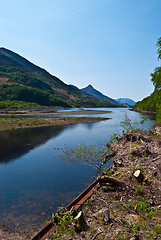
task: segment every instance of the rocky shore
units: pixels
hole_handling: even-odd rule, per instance
[[[101,176],[99,176],[100,187],[84,205],[79,210],[76,214],[83,215],[83,220],[77,221],[74,214],[74,220],[68,223],[68,228],[62,232],[59,224],[57,232],[54,235],[54,239],[74,240],[75,239],[91,239],[130,240],[138,240],[161,239],[161,136],[156,134],[158,129],[156,133],[148,132],[145,134],[131,132],[124,134],[110,145],[107,145],[111,152],[105,157],[104,162],[109,159],[110,153],[113,158],[113,166],[103,172]]]
[[[113,165],[99,176],[100,181],[100,185],[98,189],[79,210],[67,223],[66,228],[62,231],[58,231],[53,239],[69,240],[92,239],[131,240],[138,240],[161,239],[161,156],[161,128],[158,124],[154,132],[147,132],[143,134],[131,132],[129,133],[125,133],[110,145],[106,145],[111,152],[105,157],[104,162],[106,162],[109,158],[110,153],[113,158]],[[23,232],[15,233],[9,232],[8,230],[0,229],[0,239],[10,240],[14,239],[18,240],[31,238]],[[83,221],[81,221],[74,219],[77,214],[83,216]]]

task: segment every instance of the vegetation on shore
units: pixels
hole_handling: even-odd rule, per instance
[[[57,229],[49,239],[58,239],[65,240],[74,239],[76,240],[81,238],[86,239],[91,239],[132,240],[148,240],[161,239],[161,212],[160,208],[161,204],[161,136],[157,136],[155,132],[148,131],[143,134],[142,130],[134,129],[130,122],[126,119],[122,122],[126,128],[122,136],[114,136],[112,141],[107,144],[108,151],[110,151],[113,156],[113,165],[108,169],[104,169],[98,178],[100,182],[99,188],[76,212],[73,207],[71,210],[60,212],[63,208],[59,208],[58,213],[53,215],[53,222],[57,225]],[[108,159],[109,154],[104,157],[103,162],[105,163]]]
[[[42,106],[52,106],[75,107],[118,107],[119,105],[115,103],[112,103],[109,101],[102,100],[93,96],[88,95],[84,93],[72,86],[66,84],[58,78],[52,75],[45,70],[33,64],[19,55],[9,50],[4,48],[0,48],[0,101],[8,101],[15,101],[14,108],[17,102],[17,101],[21,101],[26,102],[25,105],[28,103],[35,103]],[[3,102],[3,107],[5,103]],[[6,102],[8,108],[8,103]]]
[[[154,92],[149,96],[145,98],[141,101],[137,102],[133,107],[133,109],[136,109],[142,111],[156,112],[157,114],[157,121],[160,122],[161,122],[161,67],[157,67],[153,70],[155,71],[149,75],[151,75],[151,80],[154,86]],[[157,42],[158,52],[158,60],[161,60],[161,38],[159,38]]]
[[[13,100],[2,100],[4,101],[0,101],[0,109],[3,110],[5,109],[7,111],[9,109],[14,109],[28,107],[39,107],[40,105],[36,103],[31,102],[27,102],[15,100],[11,101]]]

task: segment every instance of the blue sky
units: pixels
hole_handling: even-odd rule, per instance
[[[52,74],[58,77],[66,83],[75,85],[80,88],[82,88],[90,84],[107,96],[114,98],[127,97],[137,101],[149,95],[153,92],[153,86],[150,80],[150,74],[159,63],[157,59],[157,52],[156,41],[161,35],[161,0],[13,0],[0,0],[0,7],[1,11],[0,18],[0,32],[1,40],[0,46],[7,48],[21,55],[37,65],[44,68]]]

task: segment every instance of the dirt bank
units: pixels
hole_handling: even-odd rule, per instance
[[[127,133],[129,134],[124,134],[113,143],[109,148],[115,157],[113,158],[114,164],[109,170],[103,172],[103,174],[99,177],[100,181],[100,187],[92,196],[81,208],[83,212],[84,220],[78,223],[76,220],[69,224],[68,228],[62,232],[60,228],[54,239],[62,239],[66,240],[73,239],[91,239],[130,240],[138,240],[161,239],[161,137],[155,135],[151,133],[145,134]],[[69,235],[63,235],[67,230]],[[105,157],[104,162],[109,156]]]
[[[100,187],[84,205],[78,210],[83,212],[83,222],[82,226],[75,221],[66,221],[65,229],[57,233],[53,239],[69,240],[87,239],[92,240],[96,239],[125,240],[148,240],[161,239],[161,157],[161,137],[154,132],[145,134],[131,133],[124,134],[108,147],[113,155],[116,155],[113,157],[114,165],[109,169],[104,171],[100,178]],[[0,230],[0,239],[15,239],[19,240],[24,239],[31,239],[24,233],[11,233],[8,231]],[[106,155],[104,162],[108,157]]]

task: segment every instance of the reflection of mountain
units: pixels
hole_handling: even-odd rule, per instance
[[[97,122],[92,122],[94,123],[90,122],[89,123],[85,123],[84,125],[87,129],[91,130],[95,127],[96,127]]]
[[[22,129],[6,131],[0,131],[0,164],[3,163],[7,163],[11,161],[13,160],[11,159],[17,158],[26,153],[32,149],[44,143],[49,139],[52,137],[55,137],[59,135],[67,126],[57,126],[55,127],[34,128],[28,129]]]

